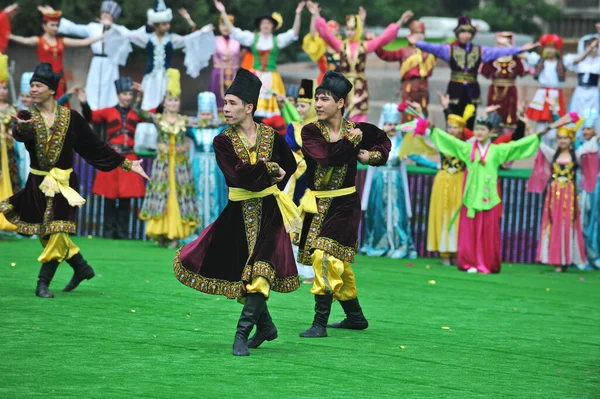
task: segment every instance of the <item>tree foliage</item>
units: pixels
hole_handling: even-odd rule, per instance
[[[342,22],[346,14],[356,13],[359,5],[364,5],[368,10],[367,24],[383,26],[396,21],[406,9],[412,9],[416,16],[446,16],[455,17],[465,13],[475,18],[485,19],[491,25],[493,30],[510,30],[520,33],[539,33],[539,27],[532,22],[536,16],[544,20],[556,19],[560,14],[560,10],[542,0],[490,0],[480,9],[478,0],[425,0],[418,2],[410,0],[372,0],[368,2],[361,0],[327,0],[320,2],[323,16],[328,19],[334,19]],[[284,16],[284,30],[291,27],[297,3],[293,1],[267,0],[223,0],[226,7],[236,18],[236,25],[245,29],[254,29],[254,18],[265,11],[278,11]],[[172,25],[173,32],[184,33],[189,31],[186,22],[178,15],[177,10],[182,7],[187,9],[196,23],[201,26],[207,23],[217,24],[218,14],[211,0],[166,0],[167,6],[173,9],[174,17]],[[63,11],[64,15],[75,22],[82,23],[93,21],[98,17],[102,0],[46,0],[45,3]],[[28,36],[41,34],[41,17],[36,8],[41,0],[19,0],[21,11],[14,19],[13,28],[15,34]],[[123,8],[123,13],[118,23],[133,29],[140,26],[146,22],[146,11],[154,4],[154,0],[118,0]],[[302,32],[307,32],[310,19],[309,12],[303,12]],[[291,51],[298,50],[292,47]]]
[[[511,31],[519,33],[530,34],[536,35],[542,33],[542,28],[534,22],[536,18],[547,21],[559,18],[562,13],[560,9],[542,0],[491,0],[485,6],[470,11],[469,14],[472,18],[478,18],[487,21],[493,31]]]

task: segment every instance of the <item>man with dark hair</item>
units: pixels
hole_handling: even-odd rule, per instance
[[[277,330],[269,314],[266,302],[271,290],[279,292],[290,292],[299,288],[299,281],[288,232],[299,231],[301,224],[297,209],[290,198],[282,191],[290,177],[296,170],[296,161],[284,137],[278,134],[271,127],[253,122],[253,115],[257,105],[261,86],[260,80],[248,70],[240,68],[232,84],[225,94],[223,113],[230,127],[214,138],[213,143],[217,164],[224,174],[229,191],[229,202],[215,222],[207,227],[196,240],[180,249],[175,255],[174,270],[176,278],[183,284],[205,293],[235,298],[245,304],[239,319],[233,345],[233,356],[249,356],[249,348],[256,348],[266,341],[277,339]],[[255,324],[257,329],[255,336],[248,340],[249,335]]]
[[[301,201],[300,208],[305,215],[300,240],[298,262],[314,267],[315,278],[311,293],[315,295],[315,316],[312,326],[299,336],[311,338],[328,336],[326,329],[333,299],[339,300],[346,314],[346,319],[329,327],[361,330],[368,328],[368,323],[362,312],[358,299],[354,274],[351,267],[356,249],[361,212],[360,200],[355,187],[357,160],[364,165],[383,166],[387,161],[391,143],[386,134],[374,125],[366,123],[355,123],[343,118],[344,108],[352,85],[340,72],[328,71],[316,91],[315,100],[318,121],[304,126],[301,133],[303,151],[307,168],[306,174],[309,188]]]
[[[79,97],[83,115],[90,124],[104,124],[106,128],[106,141],[118,152],[130,160],[139,160],[134,151],[135,140],[135,132],[137,124],[144,121],[132,108],[132,101],[141,101],[141,95],[135,95],[142,92],[140,84],[135,82],[129,77],[118,78],[113,85],[117,93],[118,103],[111,107],[93,110],[88,102],[88,97],[85,91],[79,90]],[[146,192],[145,183],[140,176],[130,174],[118,169],[108,172],[99,171],[96,176],[92,190],[93,194],[104,197],[104,237],[111,239],[129,239],[129,232],[130,206],[132,198],[143,198]]]
[[[25,188],[6,200],[0,202],[0,210],[10,222],[17,226],[17,232],[24,235],[38,235],[44,248],[38,259],[42,264],[36,291],[37,296],[47,298],[55,297],[48,287],[60,263],[65,260],[74,268],[74,276],[63,291],[73,291],[82,280],[94,278],[94,271],[82,256],[78,247],[71,240],[68,234],[76,234],[76,209],[86,202],[77,192],[77,178],[73,171],[73,156],[75,151],[90,164],[99,170],[108,171],[120,167],[128,171],[133,171],[148,179],[139,161],[130,161],[98,139],[82,116],[76,112],[58,105],[54,97],[59,86],[60,74],[54,72],[50,63],[42,63],[36,67],[31,83],[31,95],[35,104],[29,111],[20,111],[15,118],[16,126],[13,135],[16,140],[24,143],[31,158],[31,170]]]

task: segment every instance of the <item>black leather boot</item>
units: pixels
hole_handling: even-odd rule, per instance
[[[315,314],[312,326],[307,330],[299,335],[300,337],[311,338],[327,337],[327,332],[326,328],[331,309],[333,298],[333,294],[328,294],[324,295],[315,295]]]
[[[54,294],[52,292],[49,288],[50,282],[51,282],[58,267],[59,263],[57,260],[43,263],[39,273],[38,278],[37,287],[35,292],[36,296],[44,298],[54,298]]]
[[[130,198],[119,199],[119,206],[117,210],[116,227],[116,233],[115,238],[120,239],[129,239],[129,232],[130,210]]]
[[[275,340],[278,336],[277,328],[273,322],[268,310],[267,304],[265,303],[263,310],[261,313],[257,323],[257,328],[255,334],[249,339],[248,344],[248,348],[257,348],[265,341],[271,341]]]
[[[359,303],[358,298],[354,298],[354,299],[346,301],[339,301],[346,315],[345,319],[338,323],[334,323],[327,326],[327,327],[336,328],[356,330],[363,330],[368,328],[368,322],[363,314],[362,309]]]
[[[105,198],[104,216],[103,237],[107,239],[115,239],[117,232],[117,217],[116,200]]]
[[[233,356],[249,356],[248,339],[250,333],[255,324],[257,324],[259,318],[264,308],[265,302],[265,297],[259,293],[251,293],[247,295],[245,304],[239,319],[233,345]]]
[[[73,268],[74,272],[73,276],[69,282],[62,291],[67,292],[73,291],[83,280],[89,280],[95,276],[94,270],[92,268],[83,257],[79,252],[71,258],[66,261]]]

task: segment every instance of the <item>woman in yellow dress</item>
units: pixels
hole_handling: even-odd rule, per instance
[[[8,58],[5,54],[0,54],[0,201],[12,196],[15,190],[19,187],[16,155],[13,138],[10,132],[12,121],[12,116],[17,114],[17,109],[8,102],[9,94],[8,83],[9,79],[8,66]],[[16,226],[7,221],[3,214],[0,213],[0,231],[16,231]]]
[[[157,156],[153,165],[150,183],[146,193],[140,215],[140,219],[147,221],[146,228],[146,234],[164,247],[175,248],[179,240],[190,236],[200,222],[196,205],[194,180],[192,170],[185,143],[188,126],[188,121],[187,117],[179,113],[181,104],[180,99],[181,92],[179,71],[171,68],[167,70],[167,93],[164,100],[164,113],[153,115],[140,109],[141,100],[136,103],[136,109],[142,118],[154,120],[158,130]]]
[[[458,242],[459,217],[454,217],[462,205],[465,164],[457,158],[440,153],[441,165],[439,172],[435,176],[431,194],[427,235],[427,251],[432,252],[439,252],[444,265],[448,266],[455,262]],[[468,120],[474,115],[474,107],[467,107],[464,114],[460,116],[447,112],[447,132],[460,139],[465,139],[464,134]]]

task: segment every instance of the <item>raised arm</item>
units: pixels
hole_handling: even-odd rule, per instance
[[[85,39],[81,39],[63,38],[63,40],[65,47],[83,47],[88,46],[92,44],[105,38],[108,32],[109,31],[105,31],[102,35],[94,37],[87,38]]]
[[[435,57],[440,58],[447,62],[449,61],[450,57],[450,44],[443,44],[431,43],[423,41],[417,41],[415,44],[417,48],[425,52],[432,53]]]
[[[325,167],[343,165],[349,162],[356,161],[356,157],[359,151],[360,138],[353,138],[353,142],[348,138],[344,137],[336,142],[328,142],[323,136],[315,124],[310,124],[303,127],[301,132],[302,144],[302,152],[308,157],[312,158],[320,165]]]
[[[529,158],[535,154],[540,146],[540,135],[535,134],[516,141],[512,141],[508,143],[498,145],[499,153],[500,154],[499,158],[500,164],[521,159]]]
[[[432,169],[438,169],[439,164],[423,156],[414,154],[412,154],[407,156],[407,157],[418,165]]]
[[[297,39],[300,33],[301,21],[301,14],[306,4],[306,1],[303,1],[299,2],[296,9],[294,22],[293,25],[293,29],[294,35]]]
[[[11,34],[10,36],[10,40],[18,43],[24,45],[34,47],[38,46],[39,42],[39,38],[37,36],[27,37],[20,36]]]
[[[317,30],[322,39],[332,48],[337,52],[341,51],[342,42],[335,36],[331,33],[324,18],[317,16],[315,24]]]
[[[62,17],[60,21],[58,32],[60,34],[79,37],[83,38],[87,38],[91,36],[90,28],[89,24],[77,24],[71,21],[66,18]]]
[[[528,51],[538,46],[538,43],[528,43],[520,47],[516,47],[500,48],[495,47],[481,46],[482,50],[482,61],[485,62],[493,61],[501,57],[510,56],[515,55],[524,51]]]
[[[395,40],[397,36],[399,28],[399,24],[393,23],[387,27],[383,33],[379,36],[366,42],[366,46],[367,52],[373,52],[391,42]]]
[[[375,52],[378,57],[382,60],[389,62],[397,61],[401,61],[403,56],[404,50],[403,48],[393,51],[383,49],[383,47],[381,47],[377,49],[376,48]]]
[[[145,48],[149,40],[149,35],[146,30],[146,26],[145,25],[133,31],[130,30],[123,26],[119,25],[113,25],[113,29],[117,29],[117,32],[126,38],[132,43],[141,48]]]
[[[468,162],[471,144],[457,138],[438,128],[433,128],[430,134],[430,139],[438,149],[442,153],[453,157],[458,158],[464,162]]]
[[[239,42],[242,46],[246,47],[250,47],[253,45],[255,38],[255,33],[235,27],[232,23],[229,18],[225,7],[221,1],[214,0],[214,5],[221,15],[221,19],[226,26],[230,29],[231,33],[231,37]]]

